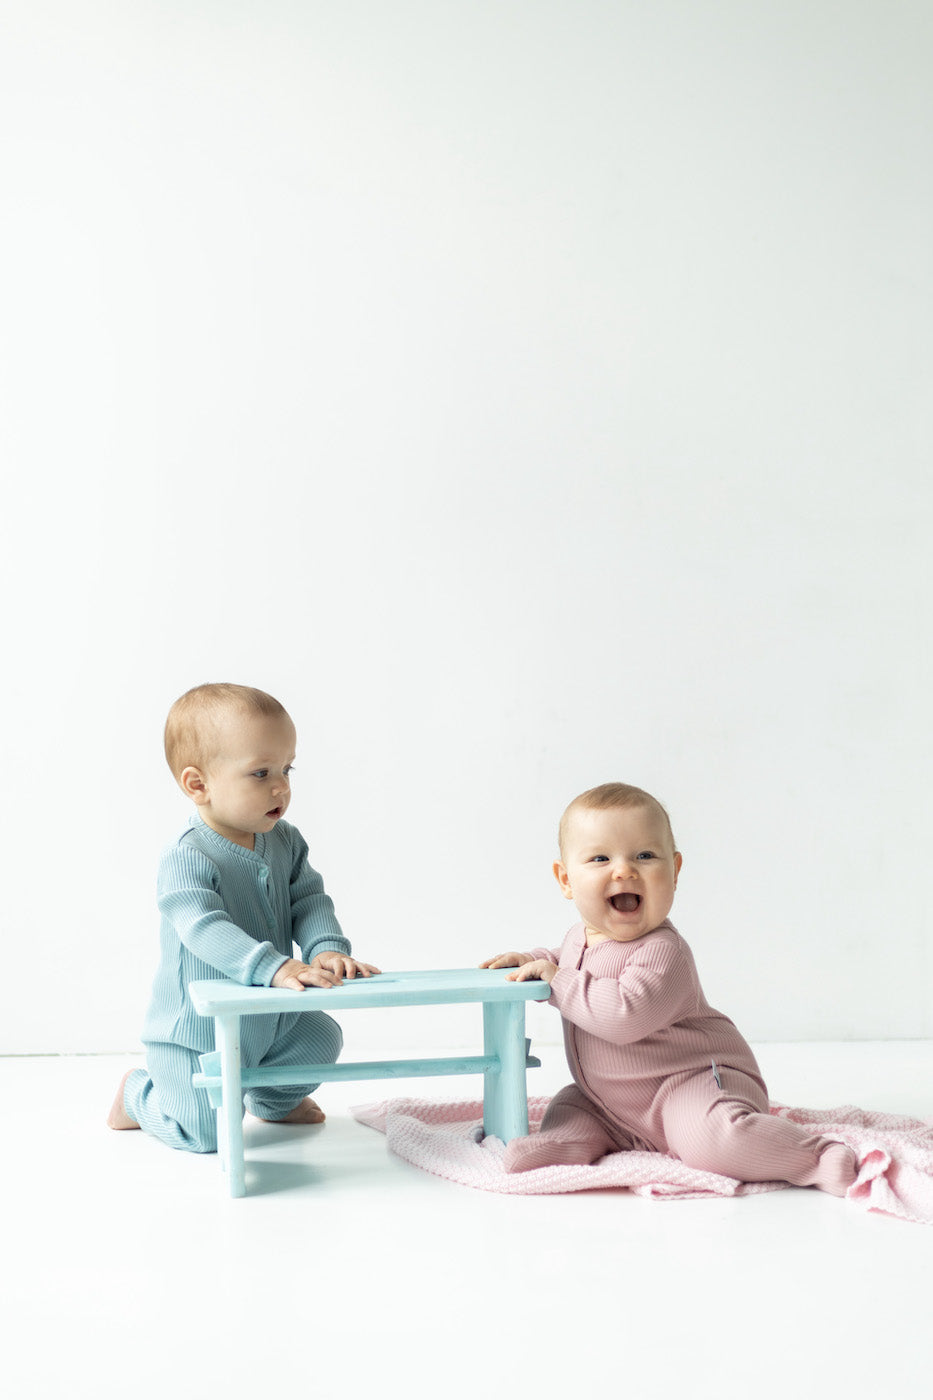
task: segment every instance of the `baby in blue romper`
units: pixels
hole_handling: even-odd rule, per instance
[[[125,1075],[106,1121],[115,1130],[142,1128],[171,1147],[197,1152],[216,1151],[216,1118],[206,1092],[191,1085],[201,1054],[213,1049],[213,1022],[196,1014],[187,995],[190,981],[226,977],[244,984],[292,988],[337,986],[345,977],[370,976],[379,970],[353,958],[319,874],[308,864],[308,847],[297,829],[282,820],[289,804],[297,732],[282,704],[264,692],[236,684],[207,684],[188,692],[173,704],[165,728],[165,754],[175,778],[196,809],[185,832],[163,853],[157,885],[161,917],[161,955],[142,1035],[148,1064]],[[242,1018],[242,1063],[250,1067],[335,1062],[343,1045],[339,1026],[322,1011]],[[305,1124],[321,1123],[325,1115],[309,1096],[316,1084],[251,1090],[244,1101],[253,1114],[268,1121]]]

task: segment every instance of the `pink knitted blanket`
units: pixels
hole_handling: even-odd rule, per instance
[[[390,1149],[405,1160],[432,1173],[477,1189],[516,1194],[549,1194],[619,1187],[656,1199],[742,1195],[782,1189],[786,1182],[744,1183],[723,1176],[688,1168],[676,1158],[656,1153],[622,1152],[611,1154],[588,1166],[559,1165],[509,1175],[501,1164],[505,1146],[496,1138],[482,1137],[482,1104],[478,1102],[438,1103],[409,1097],[352,1107],[350,1112],[356,1120],[385,1133]],[[845,1107],[820,1111],[774,1105],[771,1112],[807,1126],[817,1133],[844,1142],[856,1151],[861,1169],[846,1198],[855,1206],[917,1223],[933,1224],[933,1122]],[[537,1131],[550,1099],[529,1099],[530,1130]]]

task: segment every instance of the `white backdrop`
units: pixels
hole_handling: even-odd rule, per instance
[[[189,815],[160,755],[163,715],[178,693],[203,680],[236,679],[277,693],[300,730],[293,819],[304,830],[358,954],[386,967],[467,965],[505,947],[558,940],[573,917],[550,877],[559,811],[578,790],[615,777],[647,786],[669,806],[685,860],[674,918],[694,948],[708,996],[755,1039],[923,1037],[933,1034],[927,853],[930,827],[931,74],[933,11],[921,0],[458,0],[0,1],[3,538],[6,766],[2,1045],[5,1052],[133,1049],[155,964],[157,854]]]

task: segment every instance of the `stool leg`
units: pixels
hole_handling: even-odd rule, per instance
[[[216,1044],[221,1056],[222,1106],[218,1111],[218,1146],[228,1178],[229,1191],[232,1198],[246,1195],[242,1111],[242,1089],[239,1015],[229,1017],[215,1017]]]
[[[526,1075],[526,1050],[524,1002],[483,1002],[484,1020],[484,1049],[486,1054],[497,1057],[498,1067],[486,1071],[484,1077],[484,1135],[494,1135],[507,1144],[512,1138],[528,1135]]]

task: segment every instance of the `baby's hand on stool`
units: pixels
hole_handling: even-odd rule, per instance
[[[327,969],[306,964],[295,959],[287,959],[277,970],[272,979],[271,986],[297,990],[302,990],[308,986],[327,988],[338,986],[342,979]]]
[[[531,953],[507,952],[486,960],[479,965],[482,969],[498,969],[508,967],[516,967],[533,961]]]
[[[516,972],[508,974],[506,980],[517,982],[527,980],[542,980],[550,985],[559,970],[558,965],[547,959],[538,959],[523,963]]]
[[[326,969],[337,975],[338,979],[345,977],[352,979],[358,976],[367,977],[379,974],[380,970],[374,966],[360,962],[349,956],[334,952],[325,952],[317,955],[312,961],[310,967]]]

